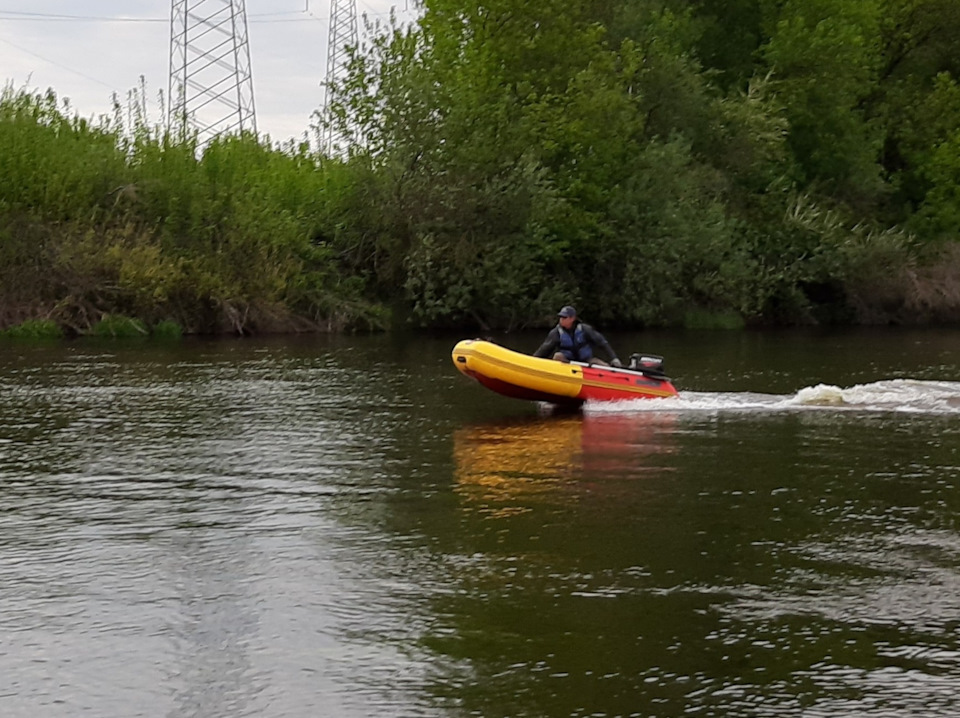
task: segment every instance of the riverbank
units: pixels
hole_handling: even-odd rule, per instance
[[[602,224],[617,217],[585,219],[585,205],[549,183],[498,191],[463,214],[448,214],[461,200],[432,193],[411,195],[375,156],[359,152],[344,159],[327,157],[304,144],[272,147],[255,136],[225,136],[200,148],[194,137],[173,137],[134,112],[93,122],[68,115],[53,95],[16,94],[7,88],[0,100],[0,151],[7,165],[0,181],[0,330],[25,335],[173,331],[204,335],[382,331],[399,326],[424,329],[513,330],[550,324],[558,306],[572,302],[606,328],[782,326],[821,324],[905,324],[960,321],[960,252],[955,241],[923,240],[896,227],[885,230],[828,210],[798,191],[758,210],[751,220],[718,196],[704,205],[691,187],[672,186],[657,213],[693,222],[636,229],[614,238]],[[660,172],[677,159],[661,146]],[[547,201],[549,217],[532,204],[516,205],[525,195],[530,202]],[[634,197],[638,211],[649,200]]]

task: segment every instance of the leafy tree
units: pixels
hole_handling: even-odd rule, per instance
[[[956,87],[960,74],[960,6],[948,0],[886,0],[881,29],[884,49],[879,88],[871,101],[872,110],[888,128],[881,160],[895,190],[884,216],[890,222],[905,222],[925,236],[936,237],[951,229],[955,238],[959,228],[948,221],[926,221],[933,216],[956,214],[949,206],[939,209],[940,202],[951,203],[950,172],[944,172],[943,152],[950,153],[945,148],[960,129],[960,90]]]
[[[866,113],[863,104],[875,89],[882,61],[880,29],[882,17],[881,0],[787,0],[774,20],[770,40],[762,51],[779,82],[790,125],[789,143],[802,171],[801,182],[822,182],[825,192],[835,192],[843,199],[866,208],[877,201],[885,190],[879,159],[884,129]]]

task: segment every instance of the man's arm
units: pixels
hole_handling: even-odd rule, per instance
[[[584,324],[584,330],[589,341],[595,346],[602,348],[612,362],[617,362],[619,365],[619,360],[615,352],[602,334],[591,326]]]
[[[541,358],[552,358],[559,344],[559,333],[555,326],[548,334],[546,338],[539,348],[534,352],[533,356]]]

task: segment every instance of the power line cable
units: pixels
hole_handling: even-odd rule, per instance
[[[37,58],[52,65],[68,71],[85,79],[103,86],[115,92],[115,87],[100,80],[80,72],[74,68],[52,60],[3,38],[0,38],[0,42],[2,42],[13,47],[22,52]]]
[[[14,11],[6,11],[0,10],[0,20],[9,21],[85,21],[135,23],[168,23],[170,18],[144,18],[57,14]],[[271,20],[266,18],[278,18],[285,15],[302,15],[304,11],[282,11],[284,12],[264,13],[250,16],[252,22],[268,23],[275,22],[295,22],[304,20],[306,18],[297,17]]]
[[[71,15],[5,11],[0,11],[0,20],[9,21],[81,21],[114,22],[144,23],[169,22],[167,18],[134,18],[80,15]]]

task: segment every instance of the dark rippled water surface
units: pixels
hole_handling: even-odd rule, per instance
[[[674,400],[588,405],[580,415],[561,415],[492,394],[456,373],[448,355],[456,338],[332,338],[143,344],[73,342],[49,346],[0,344],[0,710],[2,716],[344,716],[955,716],[960,704],[960,332],[939,330],[826,333],[684,333],[611,336],[617,346],[664,353],[682,396]],[[540,335],[501,337],[513,349],[532,350]]]

